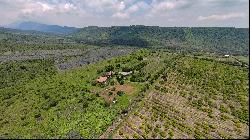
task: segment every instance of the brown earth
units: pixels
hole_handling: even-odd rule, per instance
[[[100,96],[104,98],[104,100],[108,103],[112,103],[114,99],[117,95],[117,92],[120,91],[124,91],[126,95],[127,94],[132,94],[134,90],[134,87],[132,85],[128,84],[123,84],[125,85],[117,85],[107,88],[100,93]]]

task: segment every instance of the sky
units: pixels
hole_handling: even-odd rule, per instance
[[[249,28],[249,0],[0,0],[0,25],[6,25],[14,22],[27,21],[31,21],[48,24],[78,27],[95,26],[116,26],[141,25],[175,27],[232,27],[245,27]]]

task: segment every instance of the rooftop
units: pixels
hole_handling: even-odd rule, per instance
[[[119,74],[121,74],[125,76],[131,74],[133,72],[131,71],[129,72],[119,72]]]
[[[101,83],[106,82],[106,80],[109,78],[105,77],[101,76],[100,78],[99,76],[99,79],[96,80]]]

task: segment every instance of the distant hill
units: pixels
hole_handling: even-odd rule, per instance
[[[21,43],[38,44],[52,44],[54,43],[59,44],[63,43],[78,44],[76,45],[82,44],[104,46],[115,46],[119,45],[128,46],[144,47],[148,48],[165,49],[171,50],[175,52],[207,52],[220,54],[241,55],[249,55],[249,28],[218,27],[170,27],[148,26],[139,25],[125,26],[99,27],[95,26],[91,26],[83,28],[65,27],[54,25],[48,25],[36,23],[18,23],[15,26],[23,29],[22,30],[16,29],[12,29],[0,28],[0,43],[4,39],[7,44],[13,43],[17,44]],[[30,30],[23,30],[28,29],[29,24]],[[14,28],[13,24],[11,28]]]
[[[24,30],[16,29],[12,28],[0,27],[0,33],[2,34],[6,33],[4,34],[8,33],[8,34],[23,35],[36,35],[41,36],[39,35],[46,36],[60,36],[62,35],[57,35],[52,33],[39,31],[33,30]]]
[[[39,31],[29,30],[23,30],[15,29],[0,27],[0,43],[2,43],[8,41],[8,43],[13,44],[24,42],[28,42],[32,44],[36,42],[36,43],[41,42],[51,42],[47,40],[52,40],[54,41],[56,39],[63,39],[63,36],[57,35],[51,33],[47,33]]]
[[[33,22],[15,22],[17,23],[13,23],[6,26],[5,27],[14,29],[25,30],[31,30],[43,32],[47,33],[51,33],[61,35],[65,35],[73,33],[77,31],[78,29],[79,28],[72,27],[62,26],[54,25],[50,25],[44,24]]]
[[[30,30],[22,30],[16,29],[4,28],[0,27],[0,55],[5,52],[7,52],[12,51],[10,52],[21,51],[33,50],[42,49],[49,49],[54,48],[58,49],[65,48],[69,48],[73,45],[70,44],[75,44],[75,42],[70,40],[67,38],[61,35],[56,35],[51,33],[47,33],[38,31]]]
[[[197,51],[212,52],[226,54],[240,54],[249,55],[249,29],[247,28],[216,27],[165,27],[153,26],[133,25],[131,26],[124,26],[102,27],[91,26],[80,29],[79,31],[69,35],[73,39],[79,42],[88,44],[103,45],[128,45],[142,47],[167,48],[176,50],[187,51]]]

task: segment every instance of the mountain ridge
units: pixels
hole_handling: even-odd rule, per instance
[[[51,25],[40,23],[29,21],[26,21],[22,22],[15,22],[5,26],[7,28],[23,30],[31,30],[43,32],[56,34],[59,35],[65,35],[70,34],[75,32],[80,29],[79,28],[73,27],[63,26],[55,25]]]

